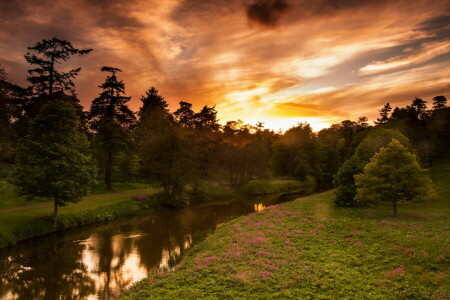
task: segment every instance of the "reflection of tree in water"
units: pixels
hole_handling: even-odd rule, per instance
[[[79,258],[81,254],[82,247],[76,245],[70,245],[71,247],[61,249],[56,242],[52,248],[47,248],[43,250],[27,253],[27,255],[11,256],[3,262],[0,266],[1,281],[0,296],[4,296],[9,292],[14,299],[83,299],[95,292],[95,283],[89,276],[86,266],[79,264]],[[59,253],[68,251],[72,254],[60,256]]]

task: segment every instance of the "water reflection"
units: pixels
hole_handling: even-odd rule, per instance
[[[257,212],[264,210],[267,207],[262,203],[256,203],[258,204],[254,204],[254,211]]]
[[[0,299],[107,299],[112,297],[124,288],[152,273],[170,270],[179,262],[184,254],[195,244],[204,239],[207,234],[213,232],[217,225],[239,216],[255,211],[261,211],[269,205],[295,198],[271,196],[237,200],[229,203],[194,207],[176,211],[145,212],[145,216],[136,217],[107,224],[81,228],[23,242],[12,248],[0,250]]]

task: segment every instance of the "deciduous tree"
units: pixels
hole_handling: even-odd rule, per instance
[[[357,197],[358,201],[366,203],[387,202],[392,203],[393,207],[394,216],[398,215],[397,205],[401,201],[411,201],[417,199],[428,199],[435,196],[434,188],[430,179],[426,176],[425,172],[420,166],[415,155],[411,152],[397,140],[394,140],[372,157],[369,163],[365,166],[362,174],[355,175],[355,179],[357,188]]]

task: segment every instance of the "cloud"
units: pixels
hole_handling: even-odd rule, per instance
[[[222,121],[233,119],[270,121],[273,128],[278,128],[277,121],[285,127],[300,121],[308,120],[319,126],[344,118],[373,113],[387,100],[406,101],[411,94],[426,97],[436,90],[436,94],[448,94],[443,76],[449,36],[448,19],[448,1],[326,0],[313,1],[301,0],[175,0],[167,1],[109,0],[89,1],[59,1],[9,0],[0,3],[0,63],[6,67],[10,79],[20,84],[25,84],[27,66],[23,58],[27,47],[44,38],[57,37],[70,40],[78,48],[94,48],[94,52],[80,58],[71,59],[67,67],[81,66],[82,70],[76,81],[78,95],[86,109],[99,92],[98,86],[105,77],[99,70],[102,65],[111,65],[125,70],[120,75],[126,85],[127,94],[132,97],[130,104],[135,111],[140,105],[139,97],[151,86],[156,86],[174,110],[180,100],[191,102],[196,110],[204,105],[216,105]]]
[[[369,64],[359,69],[359,74],[363,76],[367,75],[371,75],[383,72],[396,70],[397,69],[409,67],[412,65],[415,65],[426,62],[432,59],[448,53],[450,53],[450,40],[445,40],[441,41],[435,41],[421,44],[418,48],[405,48],[402,54],[398,56],[390,58],[384,61],[376,61]]]
[[[256,1],[248,5],[246,10],[249,20],[268,26],[276,26],[282,16],[288,12],[290,6],[286,0],[256,0]]]

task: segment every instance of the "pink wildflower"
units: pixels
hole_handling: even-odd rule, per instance
[[[272,273],[268,271],[260,271],[259,274],[265,279],[266,279],[272,275]]]

